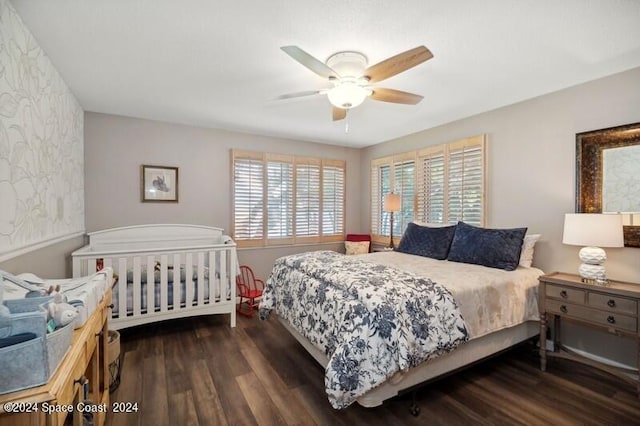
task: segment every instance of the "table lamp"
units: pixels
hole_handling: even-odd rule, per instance
[[[624,247],[622,216],[618,214],[565,213],[563,237],[563,244],[584,246],[579,253],[579,257],[582,262],[578,270],[583,281],[595,281],[599,283],[607,283],[606,272],[603,264],[606,259],[606,251],[600,247]]]
[[[383,205],[383,210],[390,213],[390,242],[388,247],[391,249],[394,249],[393,233],[393,222],[394,212],[399,212],[401,207],[401,203],[400,194],[389,193],[384,196]]]

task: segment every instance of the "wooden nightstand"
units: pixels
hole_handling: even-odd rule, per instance
[[[636,386],[640,398],[640,378],[637,370],[630,370],[607,365],[584,357],[562,346],[560,335],[560,320],[565,319],[577,322],[592,328],[602,329],[617,335],[633,338],[636,342],[638,354],[638,363],[640,367],[640,285],[616,281],[611,281],[605,286],[583,283],[577,274],[556,273],[540,276],[538,300],[540,315],[540,348],[541,370],[545,372],[547,355],[584,363],[608,372]],[[546,351],[546,339],[547,321],[553,317],[554,335],[554,351]]]

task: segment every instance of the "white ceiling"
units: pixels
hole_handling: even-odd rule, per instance
[[[239,0],[233,1],[179,0],[12,0],[12,3],[71,88],[85,110],[356,147],[367,146],[631,68],[640,66],[640,1],[634,0],[367,0]],[[297,45],[322,61],[336,51],[357,50],[368,56],[370,65],[421,44],[431,49],[435,58],[377,85],[420,94],[425,99],[417,106],[397,105],[369,100],[349,113],[347,134],[344,121],[332,122],[329,100],[321,96],[274,102],[278,95],[328,87],[327,82],[298,63],[279,49],[286,45]]]

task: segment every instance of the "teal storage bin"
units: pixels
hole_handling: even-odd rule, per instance
[[[46,333],[46,304],[50,301],[51,297],[33,298],[8,300],[3,303],[9,308],[11,314],[7,317],[0,317],[0,338],[21,333],[34,333],[36,337],[28,341],[6,347],[0,349],[0,394],[12,392],[45,384],[54,373],[70,346],[73,332],[73,322],[66,326],[51,333]]]

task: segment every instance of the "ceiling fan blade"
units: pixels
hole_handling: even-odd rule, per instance
[[[346,109],[339,108],[334,106],[332,114],[333,114],[333,121],[338,121],[346,118],[347,113]]]
[[[323,91],[315,90],[313,91],[305,91],[292,93],[281,95],[276,98],[276,100],[281,100],[295,98],[309,96],[311,96],[324,93]]]
[[[309,54],[303,50],[296,46],[284,46],[280,48],[282,50],[294,59],[317,74],[325,78],[339,78],[339,75],[332,69],[324,63]]]
[[[433,57],[433,54],[424,46],[419,46],[380,62],[368,68],[364,71],[363,76],[368,78],[370,83],[379,82],[411,68]]]
[[[379,101],[395,103],[404,104],[414,105],[420,102],[423,98],[423,96],[397,90],[384,88],[374,88],[370,98]]]

